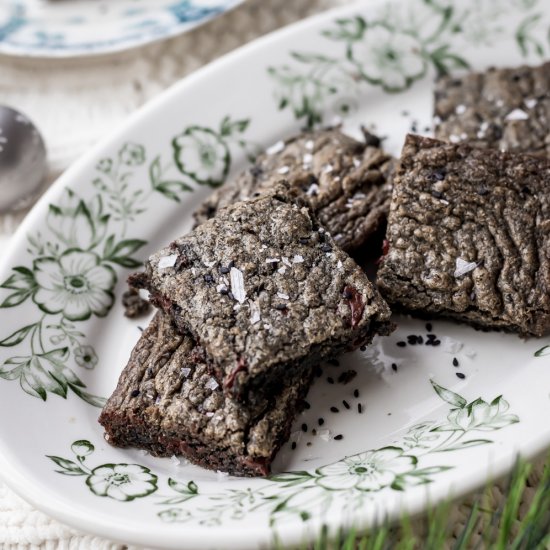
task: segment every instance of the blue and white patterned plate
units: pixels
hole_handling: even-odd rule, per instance
[[[259,40],[199,71],[157,98],[62,176],[24,221],[0,265],[0,476],[18,493],[48,513],[80,529],[145,546],[180,549],[232,548],[240,550],[268,545],[276,536],[286,546],[317,536],[325,524],[331,533],[351,525],[361,529],[406,510],[416,514],[435,502],[470,491],[510,469],[518,452],[529,458],[550,446],[550,338],[524,340],[512,334],[478,332],[467,326],[436,320],[431,327],[418,320],[397,316],[398,331],[365,349],[342,357],[339,366],[327,365],[307,397],[311,407],[300,415],[274,466],[274,475],[266,479],[235,478],[211,472],[176,459],[160,459],[136,450],[110,447],[96,419],[146,321],[130,321],[123,316],[120,300],[127,275],[150,253],[190,229],[192,212],[214,187],[249,164],[250,155],[307,126],[323,125],[340,116],[346,132],[358,134],[361,122],[386,136],[385,147],[397,155],[409,129],[429,134],[435,72],[539,62],[550,55],[550,6],[547,0],[369,0],[358,5],[322,15]],[[339,383],[342,372],[353,368],[358,374],[349,384]],[[436,333],[442,345],[426,346],[427,333]],[[410,335],[423,336],[423,344],[405,345]]]
[[[183,33],[240,4],[243,0],[68,0],[61,1],[49,0],[3,0],[0,4],[0,53],[21,56],[54,57],[65,57],[102,54],[119,51]]]

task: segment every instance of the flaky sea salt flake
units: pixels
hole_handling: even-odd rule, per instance
[[[158,263],[158,269],[163,269],[174,266],[177,260],[178,256],[177,254],[172,254],[172,255],[161,257]]]
[[[303,263],[304,261],[304,260],[303,256],[299,255],[295,255],[292,260],[293,263]]]
[[[513,109],[505,118],[505,120],[511,120],[509,121],[518,120],[525,120],[529,118],[529,116],[526,112],[521,109]]]
[[[456,268],[454,273],[454,277],[457,278],[462,276],[468,273],[473,270],[477,267],[477,262],[468,262],[459,257],[456,260]]]
[[[205,386],[206,388],[211,390],[213,391],[219,387],[219,383],[213,378],[212,377],[206,382]]]
[[[289,295],[285,294],[286,293],[277,292],[277,296],[280,298],[285,300],[289,300]]]
[[[249,300],[250,314],[250,323],[253,325],[257,323],[261,320],[261,314],[259,306],[255,301]]]
[[[280,140],[265,150],[268,155],[273,155],[279,153],[284,149],[285,145],[284,141]]]
[[[246,292],[244,286],[244,280],[242,272],[238,268],[232,267],[230,271],[231,288],[233,295],[237,301],[241,304],[246,300]]]

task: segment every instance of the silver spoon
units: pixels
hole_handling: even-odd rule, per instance
[[[24,115],[9,107],[0,106],[0,213],[24,208],[32,202],[45,178],[47,170],[46,153],[44,142],[39,132],[32,122]]]

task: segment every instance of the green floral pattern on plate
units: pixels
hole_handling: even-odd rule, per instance
[[[294,471],[271,476],[269,482],[258,487],[202,494],[194,480],[184,483],[168,477],[166,484],[171,493],[161,494],[157,491],[159,478],[146,467],[135,464],[102,464],[90,470],[84,464],[85,458],[94,451],[94,446],[87,440],[75,441],[71,447],[77,461],[47,455],[60,469],[56,470],[60,474],[85,477],[86,484],[94,495],[125,501],[152,496],[163,509],[156,513],[161,520],[170,523],[194,521],[204,525],[219,525],[230,519],[242,519],[251,511],[266,508],[271,525],[291,514],[299,516],[304,522],[313,516],[317,505],[327,510],[332,505],[334,493],[346,493],[346,501],[358,506],[370,495],[384,490],[403,491],[412,486],[431,483],[436,475],[451,469],[445,464],[424,466],[424,458],[439,453],[446,453],[492,443],[492,439],[472,437],[476,432],[492,432],[519,422],[518,416],[508,412],[509,404],[500,395],[489,403],[480,398],[468,403],[464,397],[441,386],[432,380],[431,384],[436,394],[451,407],[444,422],[427,421],[411,427],[403,437],[392,445],[356,454],[312,471]],[[189,507],[176,507],[191,500],[195,502]]]
[[[169,200],[180,202],[183,196],[194,191],[194,185],[219,186],[230,170],[232,150],[243,149],[250,158],[255,148],[244,138],[249,119],[234,120],[224,116],[218,129],[190,126],[172,140],[173,159],[164,161],[159,154],[148,163],[148,153],[141,143],[125,142],[114,155],[98,160],[92,185],[96,192],[89,197],[80,197],[70,189],[66,189],[59,204],[50,204],[46,220],[48,234],[37,233],[28,235],[28,251],[32,258],[30,264],[13,267],[13,273],[0,286],[7,294],[0,303],[0,308],[14,308],[29,300],[37,307],[35,320],[5,336],[0,336],[0,347],[15,347],[26,343],[26,354],[9,357],[0,368],[0,378],[9,381],[18,380],[22,389],[28,394],[46,401],[49,392],[66,398],[69,390],[92,405],[102,407],[106,399],[86,392],[86,385],[71,367],[71,363],[85,369],[94,369],[100,360],[84,331],[83,323],[93,317],[104,317],[109,314],[115,300],[114,291],[122,269],[136,269],[143,263],[136,255],[147,241],[130,236],[136,232],[134,224],[147,209],[148,202],[153,194],[159,194]],[[134,184],[140,171],[145,171],[148,187]]]
[[[293,51],[289,63],[268,68],[276,84],[279,109],[292,109],[296,118],[303,119],[308,127],[323,123],[328,114],[344,117],[357,108],[358,100],[368,87],[378,87],[389,93],[404,92],[432,69],[438,74],[446,74],[455,70],[470,68],[470,61],[464,57],[460,49],[460,43],[483,45],[492,45],[495,39],[512,31],[501,22],[513,10],[521,15],[514,33],[515,43],[524,57],[533,52],[542,59],[550,49],[550,33],[546,44],[537,34],[543,24],[542,15],[538,10],[539,0],[481,0],[475,3],[444,0],[414,0],[398,6],[390,4],[370,19],[360,16],[339,19],[321,34],[332,43],[336,54],[326,55],[317,52]]]

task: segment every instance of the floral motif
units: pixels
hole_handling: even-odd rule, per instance
[[[230,161],[230,155],[227,146],[217,133],[208,128],[194,127],[186,130],[182,135],[175,138],[173,142],[175,161],[180,171],[198,183],[215,187],[221,185],[227,175]]]
[[[140,165],[144,163],[146,158],[145,149],[142,145],[133,143],[126,143],[119,152],[120,161],[124,164],[128,166],[136,166]]]
[[[411,35],[400,33],[394,29],[382,24],[368,26],[362,41],[354,41],[350,49],[350,58],[357,66],[362,76],[370,83],[381,85],[386,91],[399,91],[406,88],[415,80],[421,78],[426,72],[427,64],[423,54],[422,45],[417,38]]]
[[[189,173],[184,180],[172,160],[165,163],[159,154],[148,164],[148,154],[142,143],[124,142],[112,156],[105,156],[96,165],[96,175],[84,198],[66,188],[58,203],[49,205],[46,221],[47,233],[28,234],[28,251],[32,258],[29,266],[22,265],[14,267],[10,276],[0,285],[0,289],[8,294],[0,301],[0,308],[16,307],[30,299],[36,304],[39,315],[29,324],[0,339],[0,349],[26,343],[26,352],[7,358],[0,367],[0,378],[8,381],[19,380],[22,389],[28,394],[46,401],[48,394],[53,393],[65,398],[69,390],[93,406],[102,406],[106,400],[85,391],[86,386],[70,367],[70,362],[90,370],[100,363],[96,351],[87,342],[86,334],[75,325],[95,316],[105,317],[114,304],[114,290],[121,268],[136,269],[143,263],[135,255],[147,242],[141,239],[127,238],[129,228],[147,209],[152,197],[157,196],[176,201],[194,190],[193,184],[198,182],[191,175],[202,178],[208,165],[216,184],[222,183],[229,169],[231,147],[239,147],[248,154],[251,147],[243,135],[249,124],[249,119],[234,120],[224,116],[218,129],[201,128],[200,137],[195,126],[184,129],[181,135],[191,137],[194,144],[179,142],[186,147],[180,158],[185,160],[185,168]],[[213,143],[223,151],[223,166],[218,168],[209,151]],[[146,181],[145,185],[137,185],[137,181]],[[140,171],[145,178],[137,177]]]
[[[140,497],[144,497],[156,491],[157,489],[157,476],[151,473],[149,469],[136,464],[109,464],[97,467],[93,470],[86,480],[86,483],[92,492],[98,496],[107,497],[121,501],[130,501]]]
[[[168,508],[158,513],[159,518],[163,521],[167,523],[172,523],[183,522],[187,521],[191,518],[191,514],[189,511],[178,508]]]
[[[508,402],[503,399],[502,396],[498,396],[489,404],[480,398],[465,407],[453,409],[447,417],[448,423],[439,426],[433,431],[467,431],[471,430],[486,431],[490,431],[497,430],[508,425],[519,422],[517,415],[511,414],[505,414],[509,407]]]
[[[114,301],[113,289],[116,279],[113,269],[107,265],[101,265],[99,257],[95,253],[70,250],[60,256],[59,260],[52,258],[40,258],[34,262],[34,269],[35,279],[39,288],[32,297],[36,304],[44,311],[51,314],[62,313],[64,317],[70,320],[86,320],[93,314],[102,317],[108,313]]]
[[[543,59],[547,49],[542,36],[545,32],[541,14],[534,11],[539,0],[481,0],[477,2],[452,2],[448,0],[412,0],[408,2],[386,3],[377,10],[372,10],[369,19],[361,15],[337,20],[320,34],[332,42],[330,56],[317,52],[291,51],[289,62],[275,67],[269,67],[268,72],[277,84],[275,95],[280,109],[292,109],[295,118],[304,119],[308,127],[321,124],[335,113],[334,106],[338,107],[340,97],[359,98],[369,86],[379,87],[388,92],[395,93],[406,91],[416,81],[426,76],[431,68],[436,74],[445,74],[457,69],[469,68],[469,61],[462,55],[461,43],[492,46],[496,37],[509,30],[509,26],[501,19],[512,11],[523,11],[514,34],[518,48],[523,56],[533,53]],[[344,110],[335,110],[340,117],[348,116],[353,110],[354,101],[348,101]]]
[[[169,490],[169,495],[158,492],[158,477],[142,465],[104,464],[90,470],[83,463],[94,450],[93,444],[85,440],[74,441],[71,448],[76,457],[75,461],[56,456],[48,456],[60,468],[55,472],[73,476],[86,476],[86,484],[95,495],[125,501],[152,495],[162,509],[157,512],[158,519],[167,523],[180,523],[195,522],[204,526],[218,526],[227,521],[237,521],[246,517],[249,512],[264,509],[271,525],[284,524],[291,517],[297,517],[306,522],[319,512],[328,513],[337,501],[341,504],[343,498],[350,513],[364,506],[374,493],[385,491],[403,491],[410,487],[433,482],[437,475],[450,469],[447,464],[426,465],[425,457],[430,457],[429,464],[442,452],[458,451],[473,446],[493,443],[491,439],[471,439],[471,433],[496,431],[520,421],[516,415],[508,413],[509,405],[500,395],[489,403],[480,398],[468,403],[464,397],[431,381],[432,388],[440,398],[451,406],[445,422],[430,420],[412,426],[405,435],[390,446],[366,451],[318,468],[314,471],[296,471],[273,475],[266,483],[249,487],[202,493],[194,481],[181,482],[168,477],[165,489]]]
[[[74,349],[75,360],[79,366],[89,369],[93,369],[97,364],[98,360],[97,356],[93,347],[89,345],[82,345],[84,346],[79,346]]]
[[[109,158],[105,158],[100,160],[96,166],[96,169],[101,172],[108,173],[111,171],[113,164],[111,159]]]
[[[353,488],[364,491],[378,491],[392,484],[399,475],[414,469],[418,460],[413,456],[404,455],[403,449],[396,447],[388,447],[377,450],[361,453],[338,462],[319,468],[316,472],[321,476],[316,479],[317,484],[329,490],[345,490]]]
[[[60,468],[57,473],[70,476],[86,476],[85,483],[93,494],[102,497],[106,497],[123,502],[131,501],[137,498],[143,498],[157,491],[158,477],[147,468],[137,464],[104,464],[96,467],[91,470],[85,465],[85,461],[95,450],[95,446],[86,440],[78,440],[71,445],[71,449],[75,456],[75,461],[52,455],[46,456]]]

